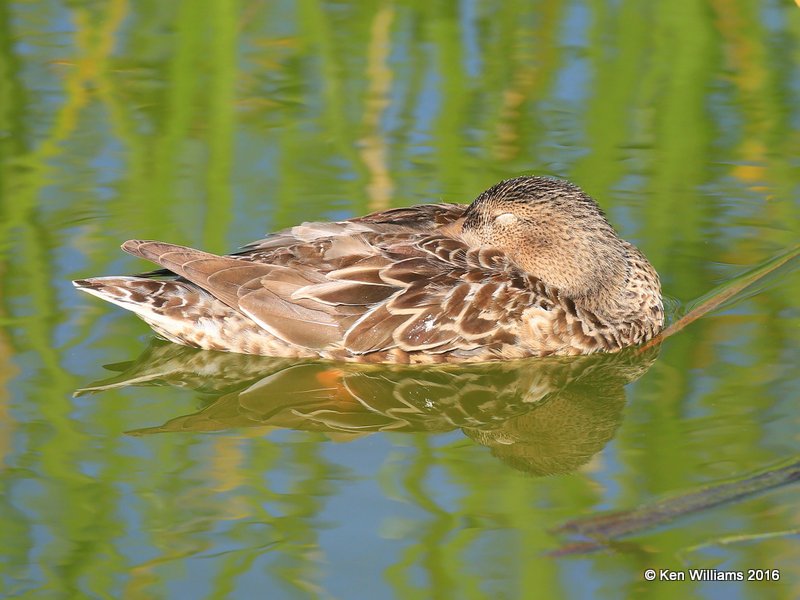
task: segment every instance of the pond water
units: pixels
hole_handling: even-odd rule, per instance
[[[620,233],[640,247],[660,273],[673,320],[706,293],[798,245],[800,225],[800,8],[780,0],[537,1],[353,2],[228,0],[67,2],[7,0],[0,7],[0,596],[31,598],[617,598],[621,597],[790,598],[800,596],[800,447],[800,276],[794,259],[652,349],[611,356],[441,368],[367,368],[199,352],[158,341],[135,316],[72,289],[71,278],[139,272],[148,267],[117,249],[128,238],[158,239],[221,252],[300,221],[341,219],[384,208],[439,201],[468,202],[498,179],[529,173],[569,177],[597,198]],[[756,574],[776,581],[688,581],[693,568]],[[685,574],[685,582],[645,581],[649,568]]]

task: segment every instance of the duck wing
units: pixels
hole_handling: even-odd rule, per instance
[[[255,242],[236,255],[222,256],[162,242],[132,240],[122,245],[125,251],[156,263],[201,288],[281,340],[336,358],[397,349],[410,353],[425,351],[431,353],[461,352],[467,357],[474,351],[489,352],[516,343],[522,311],[535,302],[546,302],[547,290],[541,282],[519,270],[499,249],[469,247],[462,240],[441,234],[439,225],[452,223],[463,214],[463,206],[433,205],[424,227],[417,223],[403,223],[403,214],[378,213],[365,219],[333,223],[307,223]],[[407,218],[414,222],[416,212],[408,210]]]
[[[534,302],[546,301],[546,289],[540,281],[522,272],[500,250],[489,248],[471,248],[460,240],[443,236],[432,235],[410,244],[389,245],[384,252],[391,260],[384,266],[340,270],[329,274],[328,278],[383,282],[397,289],[386,301],[373,306],[346,330],[343,340],[344,347],[352,354],[365,354],[397,348],[408,353],[424,351],[431,353],[457,352],[468,356],[471,351],[493,352],[517,342],[522,312]]]
[[[289,301],[292,291],[322,279],[324,275],[311,272],[303,272],[279,265],[262,264],[225,256],[219,256],[191,248],[155,241],[131,240],[121,246],[125,251],[158,264],[173,273],[203,289],[239,313],[244,315],[277,337],[289,343],[318,350],[342,338],[342,325],[334,313],[308,301]]]

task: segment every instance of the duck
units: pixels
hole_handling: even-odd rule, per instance
[[[246,245],[232,254],[220,255],[161,241],[130,240],[121,245],[125,252],[159,265],[159,270],[132,276],[106,276],[74,280],[75,287],[135,313],[165,340],[202,349],[268,356],[401,364],[489,361],[613,352],[650,341],[664,328],[664,311],[659,276],[642,252],[618,235],[595,200],[577,186],[565,180],[539,176],[522,176],[501,181],[480,194],[471,204],[439,203],[391,209],[341,221],[302,223]]]

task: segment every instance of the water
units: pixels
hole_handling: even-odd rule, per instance
[[[72,290],[72,278],[139,271],[147,267],[116,249],[127,238],[161,239],[220,252],[302,220],[346,218],[372,210],[432,201],[466,202],[500,178],[529,173],[565,176],[595,195],[623,236],[639,245],[657,269],[677,317],[705,293],[798,244],[800,225],[800,10],[789,2],[564,2],[363,3],[195,1],[22,2],[0,2],[0,458],[0,594],[11,597],[234,598],[624,597],[789,598],[800,594],[800,525],[796,512],[800,343],[800,277],[794,260],[644,354],[445,369],[366,369],[197,353],[152,341],[149,329],[132,315]],[[780,569],[778,582],[654,582],[643,578],[646,569]]]

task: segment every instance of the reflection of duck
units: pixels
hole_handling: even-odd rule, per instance
[[[540,359],[465,365],[393,366],[317,363],[198,351],[173,345],[155,344],[123,373],[80,392],[93,392],[130,385],[172,385],[196,388],[214,399],[202,411],[172,419],[164,425],[130,432],[137,435],[166,432],[206,432],[234,428],[266,426],[325,432],[337,437],[383,431],[412,431],[444,432],[461,428],[470,438],[490,448],[497,457],[516,468],[540,474],[571,471],[587,461],[611,439],[619,423],[625,402],[624,385],[640,377],[654,361],[658,348],[582,357]]]
[[[432,363],[610,352],[651,339],[662,328],[664,316],[658,276],[644,256],[632,245],[618,237],[595,202],[575,185],[550,178],[522,177],[501,182],[480,195],[471,205],[439,204],[392,210],[342,222],[302,224],[251,244],[235,255],[221,256],[162,242],[127,241],[122,249],[163,266],[165,270],[139,277],[103,277],[75,281],[76,287],[135,312],[168,340],[196,347],[272,356],[332,358],[361,362]]]

